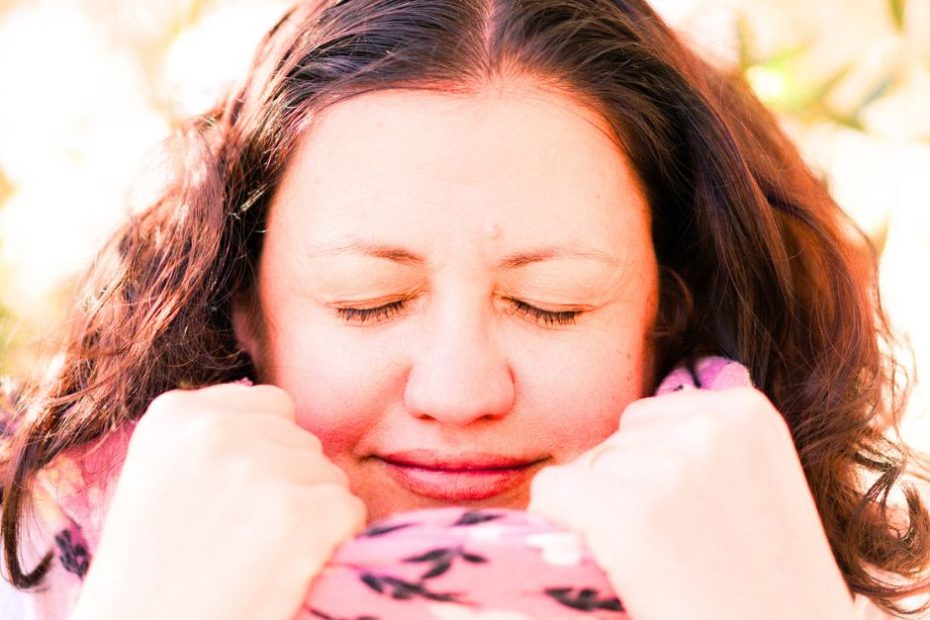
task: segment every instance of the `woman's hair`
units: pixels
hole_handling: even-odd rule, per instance
[[[19,532],[37,472],[64,451],[85,444],[142,415],[156,394],[179,387],[197,387],[255,374],[252,364],[236,343],[231,324],[231,299],[252,287],[269,201],[305,128],[325,107],[359,94],[387,89],[421,89],[468,94],[503,80],[520,79],[560,93],[600,112],[610,123],[645,188],[653,215],[653,237],[661,274],[661,302],[654,338],[657,378],[679,363],[712,353],[741,361],[788,422],[837,563],[851,591],[869,596],[888,611],[909,614],[897,602],[930,586],[923,578],[930,555],[930,518],[914,487],[903,484],[908,520],[896,515],[887,500],[908,472],[926,480],[923,458],[884,432],[898,427],[906,392],[876,288],[876,261],[867,241],[843,214],[766,111],[737,76],[725,75],[690,52],[643,0],[347,0],[337,3],[305,2],[294,7],[264,39],[247,80],[219,106],[181,127],[171,147],[178,165],[163,194],[149,208],[131,217],[104,249],[85,279],[58,362],[48,378],[23,389],[9,429],[3,486],[2,536],[6,567],[14,584],[24,589],[42,581],[52,554],[30,572],[18,559]]]

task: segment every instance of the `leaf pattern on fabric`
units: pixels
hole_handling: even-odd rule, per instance
[[[80,535],[75,533],[72,529],[65,529],[55,535],[54,539],[59,551],[59,557],[63,567],[67,571],[74,574],[83,579],[86,574],[89,567],[90,559],[90,555],[84,543],[78,540]]]
[[[419,598],[440,602],[461,602],[461,593],[435,592],[429,589],[422,583],[409,581],[388,575],[375,575],[371,573],[361,573],[360,580],[377,593],[390,597],[396,600],[407,600]]]
[[[431,568],[421,576],[421,580],[425,580],[437,577],[449,571],[455,559],[460,558],[470,563],[484,563],[488,561],[486,557],[476,554],[467,552],[461,547],[452,547],[450,548],[437,548],[420,555],[409,557],[402,560],[406,563],[427,563],[432,564]]]
[[[321,577],[316,580],[305,605],[304,614],[293,620],[445,620],[527,620],[534,618],[622,620],[628,617],[605,576],[585,549],[579,535],[559,529],[525,512],[504,509],[484,510],[450,507],[415,512],[368,527],[367,536],[359,536],[339,550]]]
[[[373,526],[365,530],[358,535],[359,538],[368,538],[382,536],[411,526],[411,523],[403,523],[401,524],[379,526]]]
[[[567,588],[549,588],[544,590],[545,594],[551,597],[561,604],[582,611],[589,612],[600,610],[623,612],[624,608],[617,597],[613,597],[601,599],[598,591],[591,588]]]
[[[308,610],[311,615],[315,617],[320,618],[323,620],[380,620],[380,618],[376,616],[358,616],[353,618],[337,616],[333,616],[316,609],[310,608]]]
[[[462,526],[469,526],[481,524],[490,521],[499,519],[503,517],[503,515],[498,513],[491,513],[479,511],[465,511],[453,525],[453,527]]]

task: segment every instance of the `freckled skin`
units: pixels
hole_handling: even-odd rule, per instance
[[[657,304],[657,273],[647,205],[640,188],[605,119],[567,98],[526,84],[512,83],[469,96],[409,91],[376,91],[326,109],[309,129],[272,203],[256,291],[262,315],[249,315],[244,304],[234,312],[237,337],[256,362],[263,380],[284,388],[295,400],[298,423],[321,438],[327,456],[348,473],[352,490],[366,502],[371,520],[404,510],[444,503],[411,491],[386,474],[382,455],[419,448],[443,455],[474,453],[533,459],[546,464],[568,462],[612,433],[625,406],[642,395],[651,380],[648,338]],[[528,502],[529,482],[473,505],[524,508]],[[404,249],[404,260],[357,251],[328,251],[351,243],[378,244]],[[550,247],[598,252],[600,261],[586,255],[537,252]],[[362,321],[360,315],[379,307],[380,316]],[[525,259],[501,264],[517,253]]]

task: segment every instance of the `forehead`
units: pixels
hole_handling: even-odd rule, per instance
[[[417,90],[390,90],[365,94],[331,106],[316,117],[307,129],[272,205],[272,220],[286,220],[288,227],[316,236],[371,237],[393,236],[389,241],[401,243],[453,227],[464,235],[473,230],[503,241],[553,242],[598,241],[616,247],[630,235],[629,221],[648,219],[648,210],[639,185],[606,118],[569,97],[533,86],[506,84],[467,94]]]

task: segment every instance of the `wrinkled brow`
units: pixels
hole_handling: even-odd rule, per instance
[[[521,268],[536,263],[552,260],[592,260],[614,267],[620,264],[619,260],[607,253],[597,249],[575,245],[549,246],[511,254],[498,261],[497,268],[507,270]],[[381,243],[354,241],[344,244],[311,246],[308,255],[312,257],[334,256],[346,254],[362,255],[385,259],[399,264],[417,266],[426,264],[426,258],[404,247]]]

